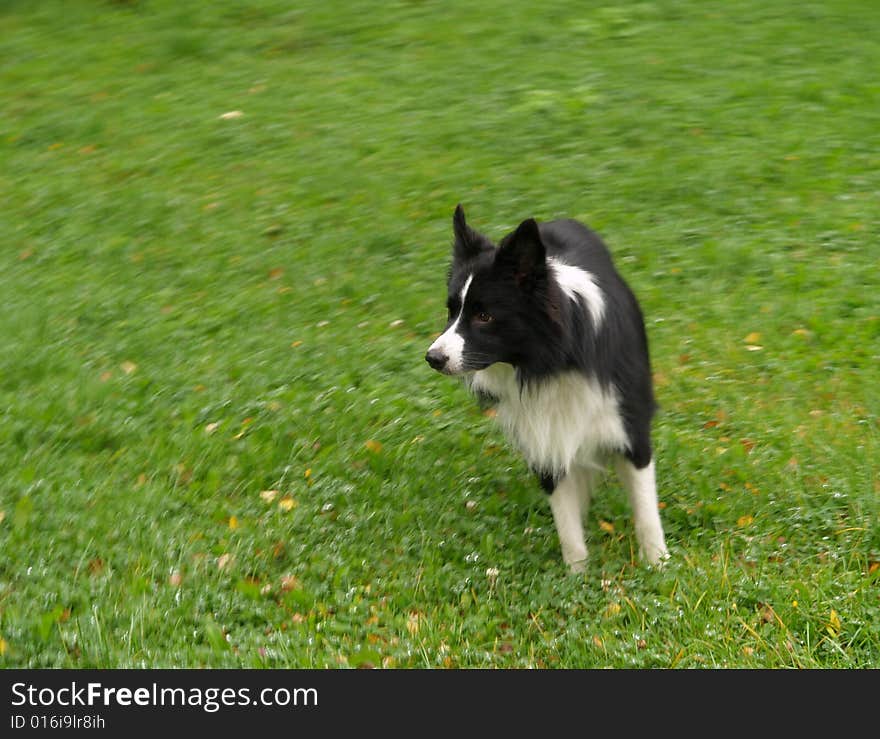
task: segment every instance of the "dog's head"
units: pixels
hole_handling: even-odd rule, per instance
[[[536,220],[526,219],[496,247],[489,239],[468,226],[460,204],[453,215],[453,255],[448,277],[448,316],[445,331],[431,344],[425,359],[435,369],[446,374],[457,375],[485,368],[497,362],[519,365],[546,331],[552,331],[548,273],[546,253]]]

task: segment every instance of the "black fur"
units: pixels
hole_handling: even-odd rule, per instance
[[[455,240],[448,284],[449,326],[461,313],[460,295],[467,277],[473,275],[458,329],[469,348],[465,361],[467,370],[482,369],[498,361],[513,364],[521,387],[561,371],[576,370],[616,388],[630,448],[621,451],[640,469],[651,462],[651,422],[655,408],[648,343],[641,309],[632,291],[615,268],[610,254],[598,235],[576,220],[557,220],[539,224],[533,219],[525,220],[495,248],[490,240],[467,225],[462,207],[457,206],[453,220]],[[584,306],[566,297],[551,275],[545,259],[552,257],[593,274],[606,304],[602,321],[596,327]],[[545,489],[554,482],[541,480]]]

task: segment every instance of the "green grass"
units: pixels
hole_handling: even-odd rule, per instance
[[[880,667],[880,241],[880,47],[869,31],[880,22],[877,2],[759,2],[527,3],[333,2],[45,2],[0,3],[0,236],[0,665],[11,667],[340,667]],[[566,575],[548,506],[531,475],[459,385],[430,371],[421,357],[443,320],[452,209],[462,201],[473,225],[497,238],[524,218],[580,217],[603,235],[645,307],[661,411],[655,423],[660,494],[672,561],[659,573],[637,563],[631,517],[613,478],[598,492],[587,524],[591,559],[585,577]]]

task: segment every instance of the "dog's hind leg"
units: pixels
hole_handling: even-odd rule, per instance
[[[555,484],[542,477],[542,484],[549,494],[550,505],[561,546],[563,559],[573,573],[580,573],[586,570],[587,551],[584,538],[582,518],[589,501],[589,489],[590,477],[588,471],[574,467]]]
[[[621,482],[627,491],[633,514],[635,529],[642,556],[649,563],[656,566],[669,557],[659,514],[653,459],[644,467],[638,467],[626,457],[620,457],[615,460],[616,471]]]

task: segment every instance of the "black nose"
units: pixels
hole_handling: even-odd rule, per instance
[[[429,349],[425,357],[426,360],[433,369],[440,370],[445,366],[448,361],[448,356],[438,349]]]

